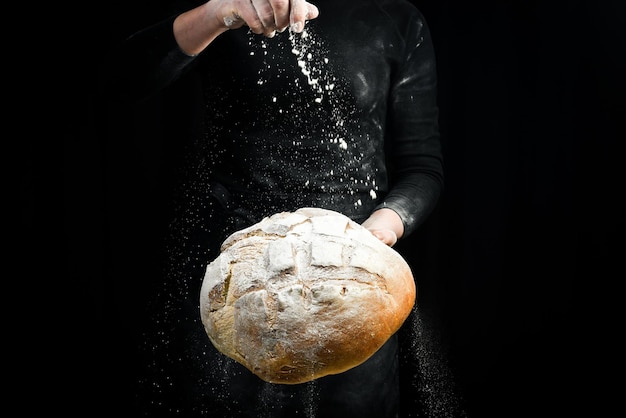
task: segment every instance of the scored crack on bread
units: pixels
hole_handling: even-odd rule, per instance
[[[277,213],[249,227],[234,233],[223,242],[220,255],[208,265],[202,285],[200,299],[200,315],[208,337],[217,350],[240,363],[263,380],[272,383],[297,384],[346,371],[366,361],[397,331],[408,316],[416,300],[416,287],[410,267],[400,254],[380,241],[362,226],[337,212],[316,208],[301,208],[294,212]]]

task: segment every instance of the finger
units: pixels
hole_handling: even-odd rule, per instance
[[[270,0],[271,5],[273,12],[274,24],[276,29],[281,32],[289,26],[290,22],[290,0]]]
[[[267,36],[271,37],[275,35],[277,24],[276,26],[275,11],[272,5],[276,1],[262,0],[252,0],[251,2],[254,9],[256,13],[260,27],[257,28],[258,32],[254,33],[262,33]]]
[[[397,243],[397,237],[395,233],[393,231],[389,230],[375,230],[370,232],[376,237],[385,244],[391,247]]]
[[[291,0],[290,21],[290,28],[293,32],[300,33],[304,28],[305,21],[307,17],[308,9],[307,4],[305,0]]]
[[[253,33],[258,34],[264,34],[270,37],[274,31],[273,24],[264,23],[261,16],[265,14],[265,18],[266,22],[270,21],[273,22],[273,16],[271,20],[266,16],[271,13],[271,7],[269,4],[268,0],[235,0],[236,6],[233,12],[233,15],[238,16]],[[262,5],[264,2],[265,3],[265,10]],[[258,5],[254,6],[256,2]]]
[[[314,5],[310,3],[306,2],[306,8],[307,6],[306,20],[311,20],[317,18],[319,15],[319,9]]]

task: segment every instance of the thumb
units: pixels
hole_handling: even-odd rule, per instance
[[[374,230],[370,231],[373,235],[385,244],[391,247],[396,244],[398,239],[396,235],[392,230],[388,230],[384,229],[386,230]]]

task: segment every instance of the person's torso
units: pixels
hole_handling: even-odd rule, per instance
[[[201,62],[206,107],[205,112],[206,134],[200,149],[206,160],[204,164],[211,174],[229,189],[244,190],[265,194],[304,196],[302,203],[331,200],[344,206],[352,204],[370,209],[378,203],[387,190],[387,175],[384,150],[387,104],[393,72],[403,58],[404,44],[398,22],[379,6],[380,1],[318,2],[321,16],[307,23],[303,33],[297,34],[286,31],[271,38],[256,35],[244,28],[225,33],[212,44]]]

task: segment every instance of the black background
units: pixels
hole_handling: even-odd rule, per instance
[[[465,410],[470,418],[507,417],[608,416],[620,395],[621,372],[618,343],[624,325],[620,324],[626,208],[622,200],[626,104],[626,12],[623,1],[414,1],[429,21],[438,57],[440,120],[445,159],[446,188],[437,210],[416,235],[399,244],[416,270],[420,302],[431,316]],[[166,215],[171,163],[177,152],[166,139],[173,133],[184,134],[185,126],[176,126],[176,118],[190,110],[168,97],[158,97],[135,108],[112,108],[102,101],[97,88],[109,49],[132,31],[163,15],[162,3],[143,1],[110,3],[97,13],[75,20],[62,32],[67,55],[59,85],[64,105],[60,121],[65,148],[64,163],[63,226],[65,273],[59,286],[70,295],[59,321],[69,325],[62,373],[72,382],[67,395],[81,402],[69,403],[90,414],[118,412],[128,405],[133,363],[132,349],[147,287],[158,263],[155,253]],[[35,169],[47,156],[29,149],[34,157],[23,172],[24,221],[27,228],[37,228],[49,218],[40,204],[40,189],[49,182],[47,174]],[[69,42],[79,34],[83,42],[80,47]]]

